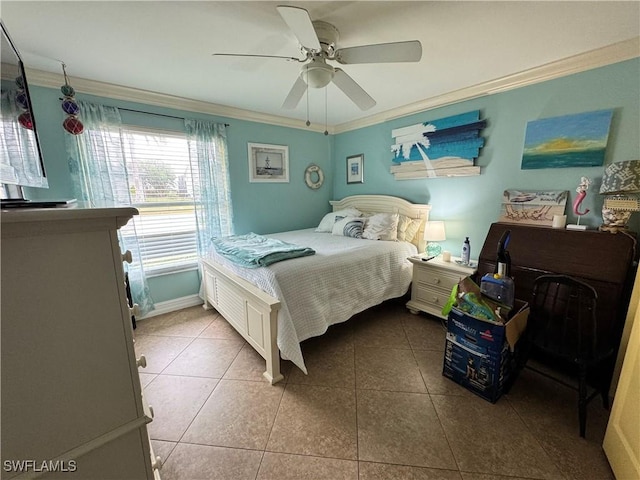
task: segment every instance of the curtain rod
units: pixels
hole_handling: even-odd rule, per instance
[[[141,113],[146,114],[159,116],[177,119],[185,120],[185,118],[183,117],[165,114],[148,112],[139,110],[126,108],[122,107],[117,107],[119,111],[120,110],[137,113]],[[223,124],[227,127],[230,126],[228,123]]]
[[[176,116],[172,115],[157,113],[148,112],[140,110],[132,109],[121,107],[115,107],[119,110],[127,111],[129,112],[140,113],[159,116],[177,119],[185,120],[185,117]],[[230,125],[231,124],[225,123],[225,127],[229,127]],[[61,102],[64,98],[58,98]]]

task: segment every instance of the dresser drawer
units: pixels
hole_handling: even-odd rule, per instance
[[[464,276],[464,275],[455,272],[451,272],[436,268],[423,268],[414,269],[414,280],[420,287],[435,288],[444,290],[448,296],[452,289]]]

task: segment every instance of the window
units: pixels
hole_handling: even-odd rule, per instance
[[[198,169],[191,164],[187,139],[185,133],[156,130],[149,130],[124,125],[121,131],[123,141],[128,185],[132,203],[139,211],[139,215],[134,217],[135,229],[130,223],[121,230],[122,235],[137,235],[141,258],[147,275],[156,275],[197,267],[197,254],[196,219],[194,194],[199,188]]]

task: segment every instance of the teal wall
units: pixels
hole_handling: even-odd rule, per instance
[[[227,134],[230,168],[231,195],[234,209],[234,227],[237,234],[253,231],[261,234],[316,226],[329,208],[329,200],[333,199],[332,187],[333,183],[331,146],[332,139],[320,133],[228,118],[170,109],[87,95],[78,94],[76,98],[109,105],[168,115],[211,120],[229,124]],[[64,117],[59,101],[60,93],[57,89],[34,86],[29,88],[33,98],[34,110],[49,183],[49,189],[27,189],[26,194],[30,199],[71,198],[73,191],[68,171],[64,132],[61,125]],[[250,183],[247,142],[289,145],[290,183]],[[198,272],[192,271],[149,278],[149,284],[154,301],[161,302],[197,293],[199,286]],[[123,123],[184,131],[184,121],[172,118],[121,111]],[[325,183],[319,190],[311,190],[304,182],[304,171],[311,162],[319,165],[325,173]]]
[[[447,239],[441,246],[459,257],[464,236],[470,237],[473,258],[477,258],[491,223],[498,220],[504,189],[567,190],[571,193],[566,209],[569,223],[576,223],[572,205],[581,176],[586,176],[594,180],[582,205],[592,211],[581,218],[580,223],[594,228],[602,224],[600,214],[603,197],[598,193],[604,167],[521,170],[520,166],[527,121],[604,109],[614,109],[605,164],[617,161],[640,159],[640,59],[636,59],[493,95],[475,99],[336,135],[334,149],[334,195],[338,198],[355,194],[375,193],[400,196],[414,202],[432,204],[430,219],[445,221]],[[488,126],[482,132],[486,143],[476,163],[482,168],[480,176],[449,178],[395,180],[390,171],[391,159],[392,129],[479,109]],[[364,153],[364,184],[346,184],[346,156]],[[632,230],[639,231],[640,213],[632,217]]]
[[[237,233],[267,233],[315,226],[329,209],[328,201],[349,195],[371,193],[400,196],[412,201],[432,204],[431,219],[446,221],[447,239],[442,246],[458,256],[464,236],[469,236],[472,244],[472,257],[477,257],[490,224],[498,219],[503,189],[523,189],[569,190],[570,194],[567,210],[569,223],[575,222],[571,207],[581,175],[595,180],[582,206],[592,210],[580,222],[596,228],[600,223],[601,196],[597,193],[604,168],[519,170],[526,125],[530,120],[603,109],[614,109],[606,163],[640,158],[640,58],[594,70],[452,105],[328,137],[315,132],[163,108],[79,94],[79,98],[116,106],[156,113],[212,120],[230,124],[228,135],[232,200],[234,205],[234,226]],[[396,181],[390,172],[392,129],[478,109],[488,123],[483,132],[486,143],[477,162],[482,168],[481,175],[473,177],[427,179]],[[31,90],[50,184],[50,190],[28,189],[29,198],[70,197],[72,191],[67,166],[58,89],[33,86]],[[289,145],[290,183],[249,183],[247,142]],[[150,288],[155,301],[160,302],[196,293],[199,283],[196,271],[150,278]],[[174,129],[183,129],[181,121],[162,117],[122,112],[123,121],[132,124]],[[346,156],[362,153],[364,157],[364,184],[346,184]],[[318,190],[310,190],[303,182],[304,170],[311,162],[319,165],[325,173],[325,185]],[[640,219],[637,214],[633,220],[633,230],[639,231]]]

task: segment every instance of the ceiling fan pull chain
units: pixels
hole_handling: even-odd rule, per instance
[[[309,90],[307,87],[306,92],[306,104],[307,110],[306,108],[307,116],[306,114],[307,119],[306,122],[306,126],[310,126],[309,115]]]
[[[328,122],[327,120],[328,116],[328,108],[327,95],[328,87],[325,87],[325,128],[324,135],[327,136],[328,134]]]

